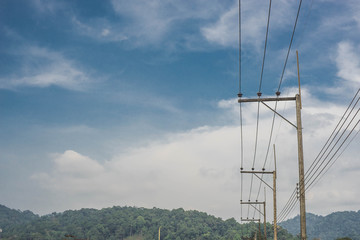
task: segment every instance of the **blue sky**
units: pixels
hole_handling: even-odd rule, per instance
[[[81,1],[5,0],[0,3],[0,159],[1,163],[0,176],[1,204],[18,209],[28,209],[40,214],[84,207],[100,208],[115,205],[131,205],[147,207],[198,209],[224,218],[233,217],[239,220],[239,127],[238,106],[235,99],[238,92],[238,1],[224,0],[169,1],[165,0],[105,1]],[[326,0],[318,1],[304,0],[281,91],[283,95],[293,95],[297,85],[295,49],[299,49],[303,92],[303,114],[306,162],[305,167],[310,165],[358,88],[360,81],[360,34],[360,8],[356,0],[338,1]],[[321,189],[309,194],[308,210],[322,215],[337,210],[358,210],[358,198],[360,194],[352,180],[360,166],[352,157],[357,151],[358,137],[338,162],[337,169],[329,171],[329,177],[319,183]],[[242,51],[242,91],[245,97],[254,97],[258,89],[265,35],[268,1],[243,0]],[[263,94],[273,96],[278,86],[299,1],[273,0],[272,11],[262,90]],[[284,162],[280,170],[280,209],[295,186],[297,173],[287,173],[286,169],[296,169],[295,134],[278,120],[276,144],[280,144],[279,159],[294,159],[293,163]],[[250,105],[245,108],[245,134],[250,150],[253,143],[256,106]],[[267,139],[271,114],[262,108],[261,138]],[[290,104],[280,107],[293,120]],[[260,158],[266,148],[266,143],[260,141]],[[332,199],[325,208],[320,203],[328,198]],[[345,195],[350,200],[345,205],[340,198]],[[334,182],[340,175],[344,182]]]

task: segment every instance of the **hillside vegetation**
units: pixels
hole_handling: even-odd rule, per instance
[[[106,208],[101,210],[89,209],[84,209],[73,211],[66,211],[62,213],[54,213],[40,217],[28,211],[23,212],[9,209],[4,206],[0,206],[0,227],[4,231],[0,234],[2,239],[65,239],[65,234],[70,234],[74,236],[78,239],[107,240],[139,240],[158,239],[158,230],[161,225],[161,240],[184,240],[188,239],[203,240],[237,240],[252,237],[258,229],[258,224],[254,223],[240,224],[233,219],[223,220],[198,211],[186,211],[182,209],[166,210],[154,208],[150,209],[131,207],[118,207]],[[284,229],[280,229],[278,235],[278,240],[295,240],[295,238]],[[272,226],[268,223],[267,228],[268,239],[272,239],[273,234],[272,230]]]
[[[334,240],[338,238],[356,240],[360,240],[360,211],[348,211],[344,212],[336,212],[326,216],[318,216],[307,212],[307,234],[309,240],[315,239],[328,240]],[[295,236],[299,233],[300,217],[298,216],[279,224]]]

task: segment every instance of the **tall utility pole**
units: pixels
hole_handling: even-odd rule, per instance
[[[239,103],[254,102],[260,102],[272,111],[291,125],[296,129],[297,129],[298,151],[299,178],[300,192],[300,217],[301,225],[300,223],[301,236],[301,240],[307,240],[306,233],[306,221],[305,198],[305,193],[304,188],[305,190],[304,179],[304,172],[303,149],[302,135],[301,112],[301,98],[299,93],[294,97],[279,97],[281,92],[276,92],[277,97],[273,98],[261,98],[259,93],[258,98],[250,99],[242,99],[241,96],[238,100]],[[271,101],[296,101],[296,113],[297,125],[292,123],[279,113],[264,102],[269,102]],[[299,91],[300,93],[300,88]]]
[[[301,111],[302,107],[301,98],[300,77],[299,62],[298,51],[296,51],[297,59],[298,80],[299,88],[299,94],[296,95],[296,109],[297,127],[298,149],[299,174],[300,196],[300,220],[301,236],[301,240],[305,240],[307,239],[306,232],[306,217],[305,196],[305,192],[304,173],[304,169],[303,146],[302,132]]]

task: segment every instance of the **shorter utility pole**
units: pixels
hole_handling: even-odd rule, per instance
[[[266,224],[266,203],[265,205],[266,199],[266,191],[264,186],[264,201],[265,199],[263,207],[264,209],[264,232],[265,240],[267,239]]]
[[[249,204],[251,206],[256,210],[262,215],[263,215],[264,219],[264,230],[265,240],[267,239],[266,232],[266,209],[265,204],[266,206],[266,201],[262,202],[254,201],[256,202],[247,201],[249,202],[242,202],[242,201],[239,203],[244,204]],[[264,213],[263,213],[256,207],[253,205],[261,205],[259,204],[263,204]],[[246,219],[241,218],[241,221],[256,221],[256,219],[252,219],[244,218]],[[259,226],[259,231],[261,235],[261,233],[260,228]],[[259,225],[260,223],[260,218],[259,220]]]
[[[241,173],[244,173],[253,174],[261,181],[273,191],[274,218],[274,240],[277,240],[277,222],[276,213],[277,215],[276,209],[277,211],[276,205],[277,207],[276,200],[276,159],[274,159],[275,163],[275,171],[245,171],[241,170]],[[267,183],[263,180],[263,178],[258,176],[258,174],[272,174],[273,176],[273,185],[272,187]],[[266,223],[264,223],[265,238],[266,240]],[[266,215],[265,209],[265,205],[264,208],[264,214]],[[274,146],[274,152],[275,150],[275,144]],[[274,158],[275,156],[275,151],[274,153]]]
[[[260,239],[262,238],[261,235],[261,224],[260,226],[261,220],[259,219],[251,219],[245,218],[247,219],[241,219],[241,221],[257,222],[258,222],[259,233],[259,237]],[[257,238],[256,231],[255,233],[255,239]]]
[[[274,240],[277,240],[277,207],[276,190],[276,186],[277,172],[276,159],[275,144],[273,145],[274,153],[274,159],[275,171],[273,173],[273,199],[274,223]]]

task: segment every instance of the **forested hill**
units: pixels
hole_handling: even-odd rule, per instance
[[[127,240],[150,240],[158,239],[158,230],[161,225],[161,240],[183,240],[187,239],[206,240],[239,240],[246,237],[251,237],[258,229],[258,224],[254,223],[244,224],[240,224],[233,219],[223,220],[198,211],[184,211],[183,209],[165,210],[155,208],[150,209],[131,207],[118,207],[106,208],[101,210],[89,209],[84,209],[73,211],[66,211],[62,213],[54,213],[40,217],[28,211],[23,212],[9,209],[1,205],[0,218],[0,228],[2,228],[1,239],[70,239],[75,238],[65,238],[65,235],[70,234],[77,237],[75,239],[108,240],[122,239]],[[280,229],[278,240],[290,240],[295,239],[285,229]],[[272,230],[269,223],[267,227],[268,239],[272,239]]]
[[[0,205],[0,229],[6,229],[12,226],[28,223],[39,219],[40,217],[39,216],[34,214],[30,211],[24,211],[24,212],[7,208],[6,206]]]
[[[360,211],[348,211],[344,212],[336,212],[326,216],[318,216],[307,212],[307,231],[308,239],[333,240],[342,237],[347,237],[353,240],[360,240]],[[299,216],[279,224],[290,232],[295,235],[299,233],[300,220]]]

